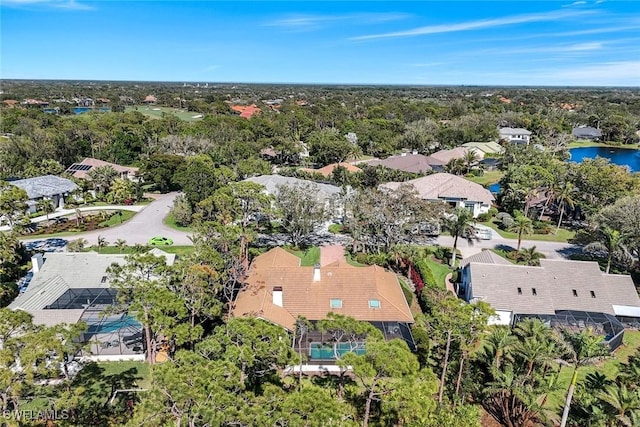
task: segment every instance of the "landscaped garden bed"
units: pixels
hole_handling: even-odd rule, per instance
[[[38,227],[32,230],[27,230],[23,235],[30,236],[48,234],[83,232],[91,231],[112,226],[117,225],[131,218],[136,213],[129,211],[100,211],[100,213],[88,215],[84,215],[78,218],[76,216],[56,218],[39,224]]]

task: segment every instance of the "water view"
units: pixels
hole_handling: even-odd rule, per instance
[[[609,159],[614,164],[622,166],[628,166],[631,172],[640,172],[640,150],[604,147],[581,147],[579,148],[573,148],[569,150],[571,155],[570,161],[580,163],[585,159],[592,159],[598,156]]]

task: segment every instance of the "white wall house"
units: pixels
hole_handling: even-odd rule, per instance
[[[498,131],[501,139],[511,143],[518,144],[522,144],[529,145],[531,136],[532,133],[526,129],[518,128],[505,127],[498,129]]]

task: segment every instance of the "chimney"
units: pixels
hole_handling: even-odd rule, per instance
[[[273,304],[280,307],[283,307],[283,291],[281,286],[277,286],[273,288]]]
[[[34,255],[33,255],[31,259],[32,263],[33,273],[35,274],[39,272],[42,267],[44,262],[42,253],[38,253]]]
[[[318,263],[316,263],[314,267],[313,283],[314,282],[320,282],[321,278],[320,269],[320,264]]]
[[[413,150],[412,153],[413,155],[417,155],[418,153],[418,151],[417,150]]]

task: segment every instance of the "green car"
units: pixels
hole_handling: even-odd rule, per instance
[[[170,245],[174,244],[172,239],[160,236],[152,237],[149,241],[149,245]]]

